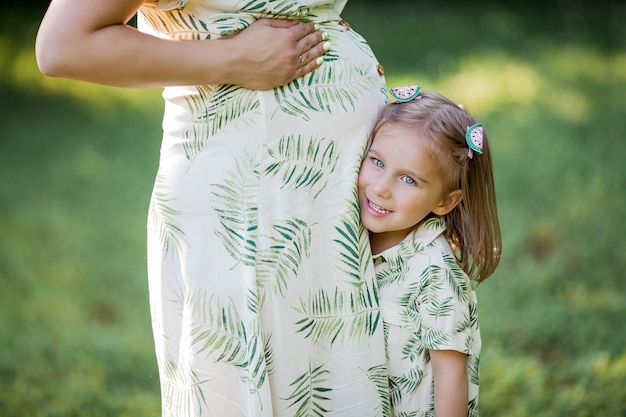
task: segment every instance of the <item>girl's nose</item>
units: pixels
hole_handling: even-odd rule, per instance
[[[377,196],[383,198],[388,198],[390,195],[390,189],[388,181],[386,178],[380,178],[379,180],[374,183],[372,183],[372,189]]]

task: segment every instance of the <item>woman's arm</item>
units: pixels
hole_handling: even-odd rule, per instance
[[[236,35],[226,39],[195,41],[180,41],[163,39],[142,33],[125,24],[145,1],[141,0],[52,0],[39,29],[36,42],[36,57],[40,69],[45,75],[81,80],[101,84],[124,87],[161,87],[171,85],[234,84],[253,89],[268,89],[284,84],[309,72],[317,66],[316,61],[324,52],[322,34],[315,30],[313,23],[296,23],[292,21],[261,19]],[[307,63],[301,67],[300,54]]]
[[[435,417],[467,417],[468,409],[468,378],[466,368],[467,356],[461,352],[449,350],[430,350],[430,354],[433,371],[435,407]]]

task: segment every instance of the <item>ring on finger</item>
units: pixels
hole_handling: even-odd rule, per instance
[[[303,65],[304,65],[304,59],[302,55],[299,55],[300,64]]]

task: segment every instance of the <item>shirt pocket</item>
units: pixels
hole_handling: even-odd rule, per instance
[[[381,315],[383,320],[386,324],[408,329],[414,333],[421,333],[422,320],[419,312],[412,308],[404,308],[399,305],[394,303],[382,302],[381,305]]]

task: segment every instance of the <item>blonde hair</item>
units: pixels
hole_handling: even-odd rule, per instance
[[[396,123],[415,130],[416,134],[427,140],[431,153],[430,157],[438,164],[442,174],[447,180],[447,188],[445,194],[460,188],[463,196],[461,202],[447,214],[443,216],[447,225],[445,235],[453,248],[459,253],[458,257],[460,266],[473,280],[480,282],[488,278],[496,269],[500,260],[502,243],[496,203],[491,154],[486,132],[484,136],[482,155],[474,151],[472,159],[468,157],[469,147],[465,138],[467,128],[479,122],[465,110],[441,94],[430,92],[420,92],[418,96],[411,101],[391,103],[384,107],[374,127],[372,138],[385,123]]]

